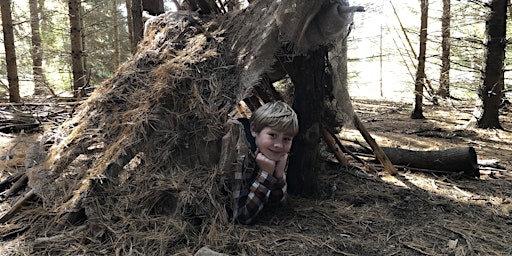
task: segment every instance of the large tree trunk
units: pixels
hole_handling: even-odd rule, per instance
[[[68,0],[69,8],[70,29],[71,45],[72,70],[73,76],[73,94],[75,97],[79,97],[81,93],[79,92],[85,83],[85,76],[83,56],[82,29],[81,23],[80,0]]]
[[[318,175],[320,151],[321,127],[322,116],[326,82],[328,78],[325,72],[326,68],[327,49],[322,47],[317,50],[309,52],[308,56],[296,56],[289,68],[288,72],[295,86],[293,107],[297,113],[300,127],[299,133],[294,140],[287,177],[290,193],[308,196],[314,195],[318,189]]]
[[[420,49],[418,59],[418,64],[415,83],[415,100],[414,109],[411,115],[411,118],[416,119],[423,119],[423,88],[426,82],[425,66],[426,50],[427,33],[428,17],[428,0],[421,0],[421,15],[420,38]]]
[[[9,85],[9,98],[10,102],[20,102],[21,100],[19,89],[19,80],[18,76],[16,54],[14,42],[13,25],[11,11],[11,0],[1,0],[0,5],[4,38],[4,43],[6,59],[8,81]]]
[[[479,89],[477,104],[474,111],[472,120],[470,121],[469,126],[476,126],[480,128],[502,128],[499,121],[499,107],[502,97],[504,85],[504,71],[505,47],[507,43],[506,36],[506,22],[507,0],[493,0],[491,4],[491,12],[486,23],[486,32],[487,36],[485,69],[483,75],[483,82]]]
[[[441,65],[440,78],[439,80],[440,84],[439,89],[437,93],[440,97],[446,98],[450,97],[450,45],[451,47],[450,38],[450,24],[451,20],[450,5],[450,0],[443,0],[443,6],[442,27],[442,49],[441,60],[442,64]]]

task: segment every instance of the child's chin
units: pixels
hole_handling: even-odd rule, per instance
[[[273,154],[273,155],[269,157],[267,156],[270,160],[275,161],[276,161],[276,162],[280,160],[283,155],[279,155]]]

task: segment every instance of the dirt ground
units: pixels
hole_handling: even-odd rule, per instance
[[[326,153],[321,172],[322,192],[311,199],[291,196],[288,205],[279,209],[265,210],[254,225],[236,227],[234,234],[226,239],[224,245],[211,248],[232,255],[512,255],[512,143],[512,118],[509,110],[504,109],[500,119],[505,130],[489,130],[467,129],[463,127],[469,120],[472,110],[468,102],[442,102],[440,106],[429,105],[424,107],[425,120],[411,120],[409,116],[413,107],[407,103],[354,99],[354,107],[369,131],[380,145],[418,150],[433,150],[464,146],[473,146],[477,152],[481,174],[480,178],[465,178],[455,174],[436,174],[424,172],[416,172],[400,169],[398,176],[391,176],[383,171],[376,173],[362,167],[356,161],[349,157],[352,166],[348,168],[340,166],[330,154]],[[0,135],[1,181],[24,166],[24,160],[30,145],[40,138],[39,133],[15,133]],[[7,233],[1,234],[0,255],[22,255],[23,253],[13,251],[22,241],[6,237]],[[350,127],[345,127],[340,135],[343,143],[349,144],[355,140],[364,142],[359,132]],[[189,255],[194,252],[189,248],[176,249],[176,255]],[[1,215],[11,206],[6,202],[2,202],[0,209]]]

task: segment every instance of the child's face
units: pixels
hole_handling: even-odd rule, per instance
[[[293,137],[288,134],[270,127],[264,127],[260,132],[256,132],[251,129],[252,135],[254,136],[256,145],[260,152],[265,156],[270,159],[274,161],[279,161],[284,155],[288,154],[291,148],[292,144]]]

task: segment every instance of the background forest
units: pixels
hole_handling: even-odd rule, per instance
[[[356,14],[354,21],[354,29],[349,38],[349,68],[350,72],[349,83],[351,94],[377,98],[382,96],[392,99],[398,97],[402,100],[413,101],[414,77],[418,60],[414,56],[419,51],[420,1],[383,1],[379,3],[375,1],[351,1],[350,3],[366,6],[366,12]],[[451,5],[450,48],[450,83],[452,96],[466,99],[475,97],[477,89],[482,77],[480,71],[483,67],[484,57],[485,22],[490,10],[485,5],[486,1],[449,1]],[[442,33],[441,20],[443,13],[443,0],[429,1],[427,51],[426,49],[426,73],[434,88],[438,90],[441,66],[442,42]],[[508,42],[505,63],[505,83],[507,90],[510,90],[510,46]],[[507,39],[511,34],[511,20],[507,19]],[[366,93],[360,94],[356,88],[360,88]],[[373,89],[363,90],[369,87]]]
[[[380,97],[410,101],[414,99],[413,93],[419,41],[420,15],[420,3],[416,1],[371,1],[360,0],[352,1],[352,5],[363,5],[366,11],[355,15],[353,30],[349,36],[349,88],[351,96]],[[84,64],[87,86],[95,87],[114,73],[119,64],[127,60],[131,55],[126,1],[111,1],[89,0],[80,2],[82,17],[82,39]],[[490,10],[485,1],[451,1],[450,70],[449,82],[451,96],[468,99],[476,97],[476,92],[481,81],[484,56],[485,23]],[[72,95],[73,82],[68,1],[34,0],[38,5],[37,13],[32,13],[32,18],[37,17],[41,41],[43,82],[38,86],[51,88],[57,96],[67,96]],[[31,28],[31,11],[28,1],[11,1],[10,9],[12,13],[15,46],[20,93],[24,101],[30,101],[29,97],[34,95],[35,82],[33,70],[33,32]],[[426,54],[426,74],[434,90],[438,90],[441,66],[441,46],[442,38],[441,19],[443,12],[442,1],[430,1],[428,17],[428,38]],[[9,86],[7,77],[6,58],[0,58],[0,80],[2,99],[7,100]],[[510,58],[505,58],[505,92],[510,91]],[[177,9],[171,1],[164,1],[164,9],[168,11]],[[5,56],[4,38],[0,38],[0,55]],[[506,30],[509,36],[512,25]],[[510,52],[509,42],[506,51]],[[39,90],[42,94],[46,90]]]

